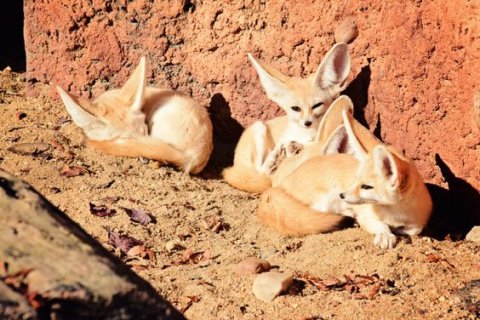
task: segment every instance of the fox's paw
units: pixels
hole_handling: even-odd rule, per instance
[[[287,157],[289,157],[297,154],[301,151],[302,151],[304,146],[302,144],[295,141],[290,141],[286,147],[286,153]]]
[[[286,148],[282,145],[281,147],[276,150],[272,151],[272,154],[270,154],[267,160],[266,165],[267,171],[270,175],[274,173],[278,168],[278,167],[283,160],[286,159],[287,155]]]
[[[374,239],[374,244],[380,248],[383,249],[393,249],[395,246],[397,242],[397,238],[394,234],[388,233],[376,233]]]

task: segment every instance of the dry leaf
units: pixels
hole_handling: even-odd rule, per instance
[[[72,166],[64,165],[64,167],[60,170],[61,175],[68,177],[73,177],[82,175],[87,174],[89,173],[88,169],[84,167],[80,166]]]
[[[124,208],[132,221],[138,223],[142,225],[146,225],[153,222],[153,220],[151,216],[150,217],[150,213],[142,209],[128,209]]]
[[[116,214],[116,210],[108,208],[104,205],[96,205],[92,203],[89,203],[90,211],[90,213],[96,216],[101,217],[110,217]]]
[[[108,243],[114,247],[115,248],[119,249],[122,253],[126,254],[132,247],[143,244],[142,242],[132,237],[125,235],[121,235],[117,232],[113,231],[108,231]]]

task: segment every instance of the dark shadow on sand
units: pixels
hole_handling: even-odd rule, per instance
[[[463,239],[473,226],[480,225],[480,193],[471,185],[466,181],[457,177],[442,159],[438,153],[435,157],[437,165],[440,169],[444,178],[448,185],[448,189],[443,188],[432,184],[426,184],[432,197],[434,207],[431,219],[428,224],[423,233],[425,235],[440,240],[448,239],[457,240]]]
[[[209,108],[210,116],[213,125],[214,143],[214,148],[207,167],[203,170],[202,175],[204,178],[211,179],[217,179],[221,178],[221,173],[223,169],[232,165],[233,161],[235,147],[244,129],[240,123],[232,117],[230,106],[224,97],[221,93],[217,93],[212,96]]]

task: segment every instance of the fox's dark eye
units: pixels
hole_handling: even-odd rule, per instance
[[[362,184],[361,187],[361,189],[368,190],[373,189],[373,186],[368,185],[364,184]]]
[[[292,106],[291,109],[296,112],[300,112],[301,110],[301,108],[297,106]]]
[[[324,103],[322,102],[318,102],[320,103],[317,103],[312,106],[312,110],[320,107],[324,105]]]

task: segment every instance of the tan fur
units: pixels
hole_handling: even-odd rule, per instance
[[[346,44],[342,43],[334,46],[327,54],[315,73],[305,78],[288,77],[272,67],[255,59],[252,55],[248,55],[259,76],[262,85],[270,99],[275,102],[286,112],[286,116],[275,118],[266,122],[256,122],[245,130],[236,146],[233,167],[229,168],[224,176],[225,180],[233,186],[242,185],[245,191],[255,190],[256,193],[261,187],[253,185],[258,181],[263,181],[264,176],[271,177],[272,167],[280,150],[294,140],[302,145],[312,142],[315,138],[320,121],[331,103],[346,86],[346,79],[350,70],[350,58]],[[240,173],[249,171],[249,178],[259,174],[262,178],[245,181]]]
[[[343,221],[344,217],[340,215],[332,213],[323,213],[312,209],[287,193],[282,188],[271,188],[262,194],[257,212],[257,216],[260,221],[281,233],[290,236],[304,236],[310,234],[330,232],[336,230]]]
[[[237,167],[228,168],[223,171],[223,175],[225,180],[229,181],[230,184],[237,189],[248,192],[253,193],[261,193],[271,187],[271,181],[269,176],[254,171],[247,167]]]
[[[320,124],[314,141],[304,147],[304,148],[300,153],[287,158],[280,164],[278,168],[271,177],[273,186],[277,185],[304,162],[314,157],[323,155],[327,153],[327,145],[331,144],[335,134],[343,124],[342,112],[345,111],[352,115],[353,111],[353,102],[346,96],[340,96],[333,102],[325,114]]]
[[[354,155],[344,154],[327,155],[310,158],[279,183],[275,188],[281,188],[290,197],[305,205],[305,210],[299,209],[298,203],[289,205],[289,199],[279,199],[280,195],[275,198],[280,204],[270,205],[270,210],[262,210],[262,221],[280,231],[285,230],[289,233],[305,234],[316,228],[316,222],[319,229],[331,230],[337,225],[334,221],[330,224],[311,221],[311,225],[302,225],[297,222],[308,219],[311,210],[321,213],[334,213],[355,218],[362,228],[371,233],[375,234],[374,243],[381,248],[393,248],[396,242],[394,233],[401,234],[415,235],[420,233],[430,217],[432,206],[431,198],[426,187],[412,162],[390,150],[344,111],[343,114],[344,124],[356,150]],[[355,131],[359,136],[351,136]],[[291,215],[293,209],[297,214]],[[270,193],[271,188],[266,193]]]
[[[207,110],[192,99],[168,89],[158,89],[145,86],[146,58],[142,58],[132,75],[122,88],[110,90],[104,93],[92,102],[69,95],[59,87],[56,87],[69,113],[77,125],[82,128],[89,140],[87,145],[116,156],[140,157],[153,159],[176,166],[187,172],[195,174],[201,171],[207,163],[213,147],[212,136],[212,125]]]

